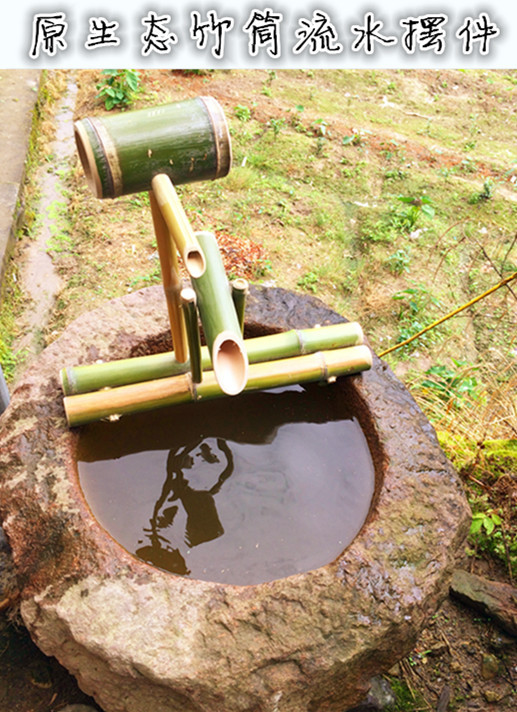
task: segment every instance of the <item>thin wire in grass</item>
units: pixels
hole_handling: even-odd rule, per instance
[[[517,278],[517,272],[514,272],[513,274],[501,281],[496,285],[446,315],[435,321],[407,339],[385,350],[378,355],[381,359],[386,355],[407,345],[429,331],[471,306],[502,287],[508,284],[512,281]]]

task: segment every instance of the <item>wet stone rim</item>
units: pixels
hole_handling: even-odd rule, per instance
[[[106,711],[196,712],[218,708],[230,712],[297,712],[342,711],[363,698],[369,679],[411,651],[419,632],[444,599],[457,553],[466,536],[469,520],[468,507],[456,475],[438,445],[434,431],[406,389],[377,357],[372,371],[340,381],[344,397],[351,400],[369,440],[379,483],[372,511],[360,534],[336,561],[315,570],[268,583],[249,586],[210,583],[178,577],[153,568],[126,553],[94,520],[79,490],[74,459],[77,434],[66,429],[58,371],[64,366],[125,357],[167,348],[167,316],[162,290],[158,285],[115,300],[77,319],[39,358],[20,381],[0,422],[0,516],[11,546],[22,596],[20,612],[36,644],[74,673],[85,692],[94,696]],[[343,321],[318,300],[283,290],[253,287],[245,319],[251,335]]]

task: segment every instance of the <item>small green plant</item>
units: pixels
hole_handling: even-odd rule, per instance
[[[251,109],[247,106],[239,104],[234,109],[234,114],[240,121],[245,122],[249,121],[251,118]]]
[[[488,178],[484,181],[482,190],[474,193],[469,199],[469,204],[476,204],[485,201],[490,200],[493,196],[495,192],[496,184],[494,180],[490,178]]]
[[[125,108],[130,105],[139,89],[140,76],[138,70],[126,69],[119,70],[113,69],[101,70],[105,78],[95,86],[99,91],[96,98],[103,99],[106,110],[110,110],[116,107]]]
[[[409,266],[411,258],[409,251],[405,249],[401,248],[394,253],[389,256],[386,262],[389,269],[392,273],[396,275],[400,275],[404,272],[409,272]]]
[[[399,331],[397,343],[401,343],[423,329],[431,320],[425,318],[425,313],[428,309],[430,304],[439,306],[440,302],[430,294],[425,285],[414,283],[414,286],[407,288],[396,293],[392,298],[400,302],[399,319]],[[411,351],[415,349],[419,343],[429,345],[433,340],[434,331],[429,331],[416,340],[405,347],[405,350]]]
[[[463,405],[465,397],[471,400],[479,400],[479,384],[474,374],[476,368],[463,361],[453,359],[452,361],[455,368],[438,364],[431,367],[425,371],[425,378],[422,380],[421,387],[424,393],[432,394],[445,403],[454,405],[454,407],[459,408]]]
[[[297,282],[297,285],[302,288],[313,293],[317,292],[318,276],[313,271],[309,271],[300,277]]]
[[[421,214],[430,219],[434,218],[435,212],[431,198],[425,195],[421,196],[422,197],[400,196],[399,195],[398,200],[407,206],[399,214],[401,220],[402,226],[409,230],[413,229]]]
[[[362,144],[363,140],[360,134],[358,133],[354,133],[350,135],[348,135],[343,137],[342,142],[343,146],[351,145],[358,146]]]
[[[284,118],[277,118],[279,119],[272,118],[269,122],[271,127],[273,130],[274,136],[277,137],[283,128],[284,128],[286,123]]]

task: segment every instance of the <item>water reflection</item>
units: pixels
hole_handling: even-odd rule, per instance
[[[234,473],[234,458],[226,441],[220,437],[215,440],[220,456],[214,452],[211,445],[202,438],[187,446],[170,450],[167,459],[167,475],[160,496],[156,502],[149,526],[143,529],[150,543],[136,550],[136,555],[148,562],[178,574],[187,575],[191,573],[179,548],[171,547],[170,538],[159,533],[172,527],[181,504],[186,515],[186,522],[182,539],[189,548],[221,537],[225,533],[216,508],[215,496],[221,489],[225,481]],[[185,474],[185,470],[190,470],[197,464],[196,457],[208,465],[221,465],[221,456],[225,464],[214,485],[209,489],[199,489],[191,485]],[[178,501],[179,505],[169,503]]]

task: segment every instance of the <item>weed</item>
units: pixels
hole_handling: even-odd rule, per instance
[[[394,253],[390,255],[386,261],[386,263],[389,269],[393,274],[398,275],[402,274],[404,272],[409,272],[409,266],[411,258],[409,251],[407,249],[401,248]]]
[[[315,272],[309,271],[300,277],[297,282],[297,285],[302,288],[313,293],[316,293],[319,279]]]
[[[421,214],[430,219],[434,218],[435,212],[431,198],[425,195],[421,196],[422,197],[399,196],[398,200],[408,206],[398,214],[401,216],[401,225],[405,227],[408,231],[412,230],[415,226]]]
[[[429,323],[430,319],[426,318],[426,313],[430,303],[436,306],[440,306],[440,302],[430,294],[427,288],[424,284],[418,284],[414,283],[414,286],[407,288],[396,293],[392,298],[400,302],[400,307],[398,316],[399,326],[399,331],[397,343],[401,343],[420,331]],[[424,344],[428,346],[435,338],[435,331],[429,331],[418,339],[404,347],[405,350],[412,351],[420,344]]]
[[[277,118],[279,119],[272,118],[269,122],[270,125],[273,130],[274,136],[277,137],[280,132],[285,126],[286,123],[284,118]]]
[[[493,196],[495,191],[496,185],[495,180],[488,178],[484,181],[482,190],[474,193],[470,197],[468,202],[471,204],[477,204],[484,201],[490,200]]]
[[[350,145],[358,146],[362,144],[363,142],[362,136],[358,133],[353,133],[353,134],[345,136],[342,140],[342,144],[345,146]]]
[[[422,391],[427,394],[431,391],[433,395],[443,402],[458,408],[462,407],[466,397],[479,400],[480,396],[480,385],[473,372],[478,369],[466,362],[453,359],[454,369],[449,366],[436,364],[425,371],[425,376],[421,384]]]
[[[251,118],[251,109],[247,106],[239,104],[234,109],[234,114],[240,121],[244,122],[248,122]]]
[[[139,89],[140,75],[137,70],[127,69],[115,70],[117,69],[107,69],[101,71],[105,78],[95,86],[99,91],[96,98],[104,100],[105,109],[110,110],[114,108],[125,108],[130,105]]]

